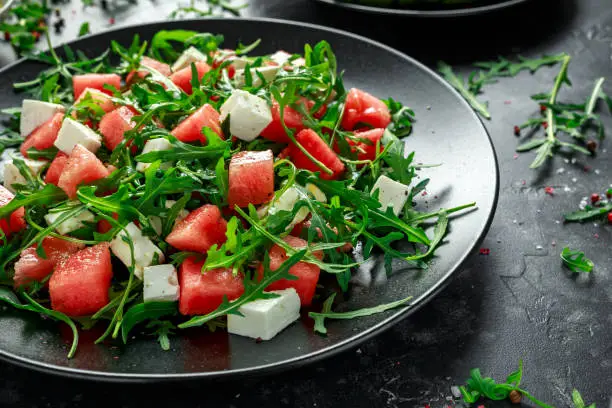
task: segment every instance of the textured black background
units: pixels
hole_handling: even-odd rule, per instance
[[[452,284],[430,304],[385,333],[359,347],[312,366],[274,376],[214,384],[192,383],[155,386],[97,384],[59,378],[0,363],[0,406],[21,407],[173,406],[188,407],[422,407],[429,405],[434,408],[458,405],[452,398],[451,386],[463,383],[474,366],[500,380],[516,367],[519,358],[525,362],[524,388],[555,407],[569,406],[572,387],[580,390],[588,403],[596,402],[599,407],[612,406],[612,226],[592,223],[563,225],[561,214],[576,208],[582,197],[611,187],[610,141],[605,142],[596,158],[578,158],[575,164],[560,157],[537,172],[527,168],[534,155],[529,153],[516,157],[514,151],[518,142],[511,128],[538,110],[528,95],[550,89],[556,70],[545,68],[533,76],[528,73],[487,86],[482,99],[489,101],[493,119],[486,124],[497,149],[501,173],[500,199],[496,217],[483,245],[491,250],[489,255],[474,254]],[[574,86],[561,92],[561,99],[581,101],[586,98],[596,78],[612,74],[612,3],[608,0],[534,0],[512,10],[475,18],[423,20],[364,15],[314,3],[310,0],[252,0],[245,15],[276,17],[322,24],[362,34],[392,46],[432,66],[439,58],[458,66],[465,74],[471,62],[519,53],[532,57],[565,51],[574,56],[569,71]],[[61,7],[68,24],[61,40],[73,39],[82,20],[90,21],[94,33],[108,27],[111,16],[120,24],[160,20],[176,6],[176,2],[140,0],[137,7],[118,2],[111,14],[92,8],[83,11],[79,1],[74,0]],[[561,267],[559,253],[565,245],[584,250],[597,266],[591,275],[574,276]],[[3,65],[15,59],[8,46],[1,46],[0,58]],[[552,197],[544,192],[546,185],[555,188]],[[506,407],[504,403],[485,403],[489,407]],[[612,125],[608,112],[603,114],[607,125]],[[611,93],[612,84],[604,86]]]

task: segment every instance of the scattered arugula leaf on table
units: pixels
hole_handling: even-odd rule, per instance
[[[580,272],[587,273],[591,272],[594,266],[593,262],[587,258],[583,251],[576,250],[572,250],[568,247],[565,247],[560,255],[563,262],[565,266],[569,268],[573,272]]]

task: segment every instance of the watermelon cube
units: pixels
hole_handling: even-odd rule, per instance
[[[169,65],[155,59],[145,56],[143,56],[140,61],[141,65],[151,68],[157,71],[161,74],[165,76],[170,76],[172,72]],[[136,74],[139,78],[144,78],[151,73],[145,70],[141,70],[139,71],[133,71],[128,74],[126,81],[129,85],[133,80]]]
[[[20,152],[24,157],[28,157],[27,152],[28,149],[33,148],[40,150],[52,148],[60,130],[64,116],[64,112],[59,112],[55,114],[47,121],[33,131],[24,141],[20,148]]]
[[[206,143],[206,138],[201,131],[204,127],[208,127],[218,135],[223,138],[219,117],[220,117],[219,113],[209,104],[205,104],[180,123],[176,128],[172,130],[171,134],[181,141],[186,142],[191,142],[199,140],[203,143]]]
[[[309,153],[333,172],[331,175],[325,172],[321,169],[312,161],[295,145],[290,145],[290,156],[292,161],[298,168],[320,173],[320,177],[327,180],[336,179],[344,172],[345,167],[336,154],[314,130],[310,129],[305,129],[296,135],[297,142],[301,144],[304,148]]]
[[[15,287],[25,286],[35,281],[41,281],[51,273],[58,263],[66,259],[72,254],[83,248],[84,245],[52,237],[45,237],[42,243],[42,246],[45,252],[46,258],[41,258],[37,253],[37,246],[36,244],[22,251],[18,260],[15,265],[14,283]]]
[[[318,266],[304,262],[299,262],[290,268],[289,273],[298,277],[297,280],[280,279],[268,285],[267,290],[281,290],[289,288],[294,288],[300,298],[302,306],[307,306],[311,305],[320,273],[320,269]],[[289,257],[284,249],[278,245],[274,245],[269,251],[270,263],[270,270],[273,271],[279,268]],[[299,238],[289,235],[282,239],[293,248],[300,249],[307,247],[308,242]],[[318,258],[322,260],[323,254],[318,251],[313,254]],[[258,273],[261,278],[263,271],[263,264],[258,268]]]
[[[132,118],[135,114],[133,110],[126,106],[122,106],[104,115],[99,124],[99,132],[103,135],[104,142],[108,149],[113,150],[123,141],[125,132],[134,128],[135,124]]]
[[[234,208],[236,205],[240,207],[246,207],[250,204],[256,205],[268,202],[274,197],[274,175],[273,154],[271,150],[264,151],[243,151],[236,154],[231,158],[229,169],[229,182],[228,201],[230,208]]]
[[[57,186],[62,172],[63,172],[65,166],[69,156],[62,152],[58,152],[53,160],[50,165],[45,176],[45,182],[49,184],[53,184]]]
[[[169,76],[169,79],[178,87],[186,93],[190,95],[193,93],[192,84],[191,85],[192,76],[191,65],[181,69]],[[201,80],[205,74],[211,70],[210,66],[204,62],[200,61],[194,63],[198,74],[198,78]]]
[[[0,228],[7,238],[12,233],[17,232],[21,230],[26,227],[25,214],[25,210],[22,206],[20,208],[11,213],[9,216],[3,219],[0,219]],[[3,186],[0,184],[0,207],[2,207],[9,203],[14,197],[14,194]]]
[[[87,184],[99,179],[105,178],[109,175],[109,171],[99,159],[91,152],[79,144],[77,144],[72,151],[65,165],[62,173],[58,181],[58,187],[62,188],[71,199],[76,198],[77,187],[81,184]]]
[[[271,109],[272,117],[272,122],[261,132],[261,136],[267,139],[280,143],[290,143],[290,140],[281,122],[279,105],[275,100]],[[285,125],[296,133],[305,128],[302,114],[289,106],[285,106],[283,110],[283,118]],[[304,104],[309,111],[315,105],[314,101],[302,97],[298,103]],[[326,112],[326,107],[324,104],[313,116],[319,120]]]
[[[75,105],[84,100],[89,99],[94,103],[100,107],[103,111],[107,113],[113,110],[115,106],[110,97],[106,94],[96,89],[92,88],[85,88],[79,97],[74,102]],[[72,115],[75,119],[78,115],[73,110]]]
[[[179,250],[206,253],[211,246],[215,244],[220,245],[226,241],[226,236],[227,222],[223,218],[221,212],[217,206],[208,204],[193,211],[184,219],[176,224],[171,232],[166,238],[166,242]]]
[[[63,313],[69,316],[84,316],[93,314],[109,303],[109,292],[112,276],[111,256],[108,243],[101,243],[94,246],[83,249],[71,255],[64,261],[57,265],[49,282],[49,287],[52,309]]]
[[[391,116],[389,110],[384,102],[368,93],[353,87],[349,91],[346,98],[344,112],[342,120],[342,127],[346,130],[353,130],[359,125],[368,125],[375,128],[386,128],[391,121]]]
[[[106,74],[90,73],[92,74],[74,75],[73,78],[73,83],[74,99],[77,100],[86,88],[92,88],[100,91],[111,96],[112,92],[104,88],[104,85],[109,85],[119,90],[121,87],[121,77],[116,74]]]
[[[347,140],[353,151],[357,152],[358,160],[374,160],[378,154],[382,151],[382,143],[378,144],[379,148],[377,153],[376,148],[377,142],[381,141],[385,129],[381,128],[375,128],[367,131],[355,132],[354,136],[361,139],[367,140],[369,144],[364,141],[357,141],[350,139]]]
[[[179,271],[179,284],[180,288],[179,309],[180,313],[184,315],[202,315],[213,312],[222,302],[225,295],[229,301],[234,300],[241,296],[244,291],[243,281],[241,276],[234,276],[231,269],[215,269],[202,273],[201,269],[203,265],[203,261],[198,262],[193,258],[187,258],[181,265]]]

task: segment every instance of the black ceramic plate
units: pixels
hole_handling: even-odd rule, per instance
[[[399,1],[393,1],[387,6],[368,5],[376,2],[375,1],[343,0],[317,0],[319,2],[350,9],[369,13],[405,16],[430,17],[454,17],[486,13],[502,9],[523,3],[529,0],[474,0],[470,2],[460,2],[457,4],[441,5],[429,4],[422,5],[417,4],[401,6],[396,5]]]
[[[345,71],[346,87],[356,86],[382,97],[390,96],[414,108],[417,119],[414,133],[407,140],[408,149],[416,150],[418,162],[443,165],[422,171],[422,177],[432,177],[427,195],[420,198],[420,205],[435,209],[476,201],[478,209],[453,219],[450,233],[427,271],[397,270],[385,284],[381,265],[375,266],[370,286],[354,285],[343,307],[350,309],[371,306],[413,295],[415,300],[411,306],[356,320],[328,322],[329,336],[322,337],[313,333],[313,322],[306,316],[270,341],[257,344],[252,340],[218,331],[212,334],[203,329],[188,330],[171,339],[172,351],[163,352],[153,338],[141,336],[122,346],[93,345],[93,341],[101,333],[94,330],[82,332],[79,350],[73,360],[66,360],[66,349],[70,339],[70,330],[49,321],[43,321],[36,315],[0,309],[0,355],[9,361],[49,372],[79,377],[112,380],[137,381],[197,378],[214,378],[266,372],[293,367],[320,359],[348,348],[375,335],[408,315],[429,300],[443,287],[481,240],[492,219],[497,199],[498,175],[495,154],[489,138],[480,121],[463,99],[435,73],[411,58],[386,46],[356,35],[314,25],[266,19],[211,19],[152,24],[120,29],[76,40],[71,46],[93,56],[103,51],[112,39],[128,45],[135,33],[148,40],[159,30],[179,28],[225,34],[225,46],[233,47],[240,41],[245,44],[261,38],[260,52],[270,53],[280,49],[301,53],[304,44],[327,40],[336,52],[339,67]],[[18,62],[0,71],[1,108],[19,105],[23,96],[14,93],[10,84],[34,77],[43,66],[32,62]]]

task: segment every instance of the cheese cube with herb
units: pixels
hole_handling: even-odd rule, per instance
[[[69,156],[73,149],[78,144],[80,144],[88,150],[95,154],[101,145],[101,136],[90,128],[73,119],[66,118],[63,122],[54,145],[61,151]]]
[[[144,268],[164,261],[163,252],[153,243],[149,237],[143,235],[141,230],[131,221],[111,242],[110,247],[113,254],[118,258],[129,268],[132,264],[132,258],[129,243],[125,241],[122,237],[129,236],[132,241],[134,254],[135,276],[142,279]]]
[[[57,104],[35,100],[25,99],[22,103],[21,117],[20,122],[20,133],[22,137],[26,137],[37,128],[52,118],[57,113],[66,111],[65,110],[64,106]]]
[[[141,154],[149,153],[155,151],[164,151],[172,149],[172,145],[167,139],[163,138],[158,138],[154,139],[151,139],[146,142],[144,146]],[[144,163],[138,162],[136,168],[140,172],[144,172],[152,163]],[[162,170],[167,170],[174,164],[171,162],[162,162],[159,168]]]
[[[252,79],[252,86],[257,87],[262,85],[261,79],[257,73],[258,72],[262,75],[266,82],[266,83],[270,82],[274,80],[279,70],[279,66],[262,66],[264,67],[250,68]],[[245,69],[236,70],[234,78],[238,87],[242,87],[246,85]]]
[[[229,117],[229,127],[231,135],[245,141],[251,141],[257,137],[272,121],[272,117],[271,110],[266,101],[262,98],[242,90],[234,90],[231,95],[220,108],[220,121],[222,122]]]
[[[86,226],[85,222],[89,222],[91,223],[95,221],[95,217],[94,214],[87,210],[85,210],[77,215],[70,217],[59,224],[55,228],[58,233],[62,235],[66,235],[78,229]],[[50,211],[44,218],[48,225],[55,223],[66,211]]]
[[[264,210],[262,207],[262,214],[268,213],[273,213],[279,211],[292,211],[297,203],[301,198],[301,194],[297,187],[291,186],[269,206]],[[305,220],[310,211],[308,206],[303,206],[298,210],[291,223],[287,226],[287,230],[291,230],[296,225]],[[305,187],[306,192],[313,197],[317,201],[322,202],[326,202],[326,196],[319,188],[309,182]]]
[[[191,46],[183,52],[172,66],[171,68],[173,72],[175,72],[187,67],[189,67],[193,63],[200,61],[207,61],[207,56],[192,46]]]
[[[145,267],[143,271],[143,292],[144,302],[172,302],[178,300],[180,291],[177,272],[174,266],[170,264],[164,264],[153,266]]]
[[[410,187],[389,178],[389,177],[382,175],[377,180],[372,189],[372,195],[378,189],[378,199],[382,206],[381,210],[384,211],[391,206],[394,214],[398,216],[402,210],[408,198]]]
[[[280,296],[269,299],[259,299],[245,304],[238,309],[242,316],[231,314],[227,316],[227,328],[229,333],[236,334],[257,339],[266,340],[270,340],[288,326],[299,318],[300,314],[300,299],[294,288],[290,288],[283,290],[270,292]]]
[[[26,184],[27,182],[26,178],[21,173],[16,165],[15,165],[13,160],[4,163],[3,184],[8,190],[14,193],[15,191],[12,184]],[[49,162],[41,160],[33,160],[20,157],[18,158],[23,161],[25,165],[34,177],[38,176],[44,167]]]

